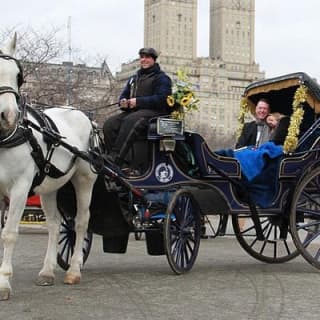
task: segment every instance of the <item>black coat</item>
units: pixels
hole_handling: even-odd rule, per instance
[[[288,116],[284,116],[286,117],[281,118],[278,125],[273,133],[271,134],[270,141],[272,141],[276,144],[283,144],[287,135],[290,122],[290,117]]]
[[[236,149],[251,145],[255,145],[256,144],[257,130],[257,125],[256,121],[252,121],[252,122],[245,123],[241,134],[236,144]]]
[[[128,99],[136,96],[136,110],[145,109],[156,110],[163,114],[168,114],[172,112],[172,108],[168,106],[167,101],[167,97],[172,94],[172,86],[171,79],[161,70],[159,65],[156,63],[151,68],[145,69],[140,68],[135,75],[129,78],[129,79],[119,98],[119,101],[124,98]],[[126,111],[132,111],[127,109],[126,109]]]
[[[236,145],[236,149],[239,148],[256,144],[257,129],[257,125],[256,121],[251,121],[253,122],[245,123],[241,134]],[[287,135],[290,122],[290,116],[286,116],[279,120],[280,121],[277,127],[270,137],[270,141],[272,141],[276,144],[283,144]]]

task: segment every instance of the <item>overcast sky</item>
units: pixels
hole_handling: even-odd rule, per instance
[[[136,58],[138,49],[143,46],[143,20],[144,0],[49,0],[17,0],[13,2],[2,0],[0,15],[1,27],[26,26],[43,29],[49,26],[65,27],[65,38],[68,39],[68,17],[71,17],[71,32],[72,46],[92,56],[98,55],[107,57],[107,61],[113,72],[120,69],[120,64]],[[256,0],[255,33],[255,55],[262,71],[266,71],[266,76],[270,77],[298,71],[303,71],[320,80],[319,60],[320,50],[319,32],[320,28],[320,0]],[[209,0],[198,0],[198,56],[208,56],[208,46]]]

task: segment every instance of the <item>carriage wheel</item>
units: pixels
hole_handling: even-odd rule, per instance
[[[63,218],[60,227],[60,237],[58,243],[58,248],[57,261],[60,267],[65,270],[68,270],[74,250],[75,243],[76,237],[76,233],[74,229],[74,218],[61,214]],[[92,243],[92,237],[93,237],[91,232],[87,231],[84,240],[82,249],[83,255],[83,264],[85,263],[89,255]]]
[[[316,168],[303,178],[301,182],[298,185],[293,195],[290,218],[290,226],[292,231],[293,239],[298,249],[302,255],[310,264],[319,269],[320,269],[320,189],[320,168]]]
[[[300,254],[299,252],[294,244],[290,230],[289,230],[285,239],[280,238],[280,228],[282,221],[282,217],[279,215],[258,215],[265,239],[264,241],[258,240],[255,228],[252,220],[250,216],[240,215],[232,215],[232,223],[235,235],[242,248],[250,255],[256,259],[268,263],[282,263],[291,260]]]
[[[181,189],[176,192],[172,198],[168,206],[164,222],[164,244],[165,250],[170,267],[177,274],[181,274],[190,270],[193,266],[199,250],[201,230],[201,226],[200,211],[199,207],[191,193],[188,191]]]

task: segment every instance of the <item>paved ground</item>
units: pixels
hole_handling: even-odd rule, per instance
[[[162,319],[183,320],[203,320],[290,319],[319,319],[320,273],[299,257],[289,263],[278,265],[269,265],[256,261],[244,252],[233,237],[222,237],[215,239],[202,240],[197,261],[191,272],[178,277],[172,273],[165,256],[147,256],[144,240],[137,241],[130,239],[126,255],[103,253],[101,237],[95,236],[92,250],[83,271],[81,284],[74,286],[66,286],[62,284],[63,272],[59,267],[56,276],[56,285],[52,287],[38,287],[33,283],[41,266],[46,246],[47,236],[43,229],[37,227],[33,230],[28,227],[20,236],[14,258],[14,278],[12,282],[14,293],[10,301],[0,302],[0,319],[13,320],[60,320],[113,319],[158,320]]]

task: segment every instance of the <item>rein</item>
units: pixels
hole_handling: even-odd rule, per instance
[[[117,102],[102,106],[96,108],[88,109],[80,109],[84,112],[90,112],[95,111],[106,108],[117,105],[119,105],[119,104],[118,100]]]

